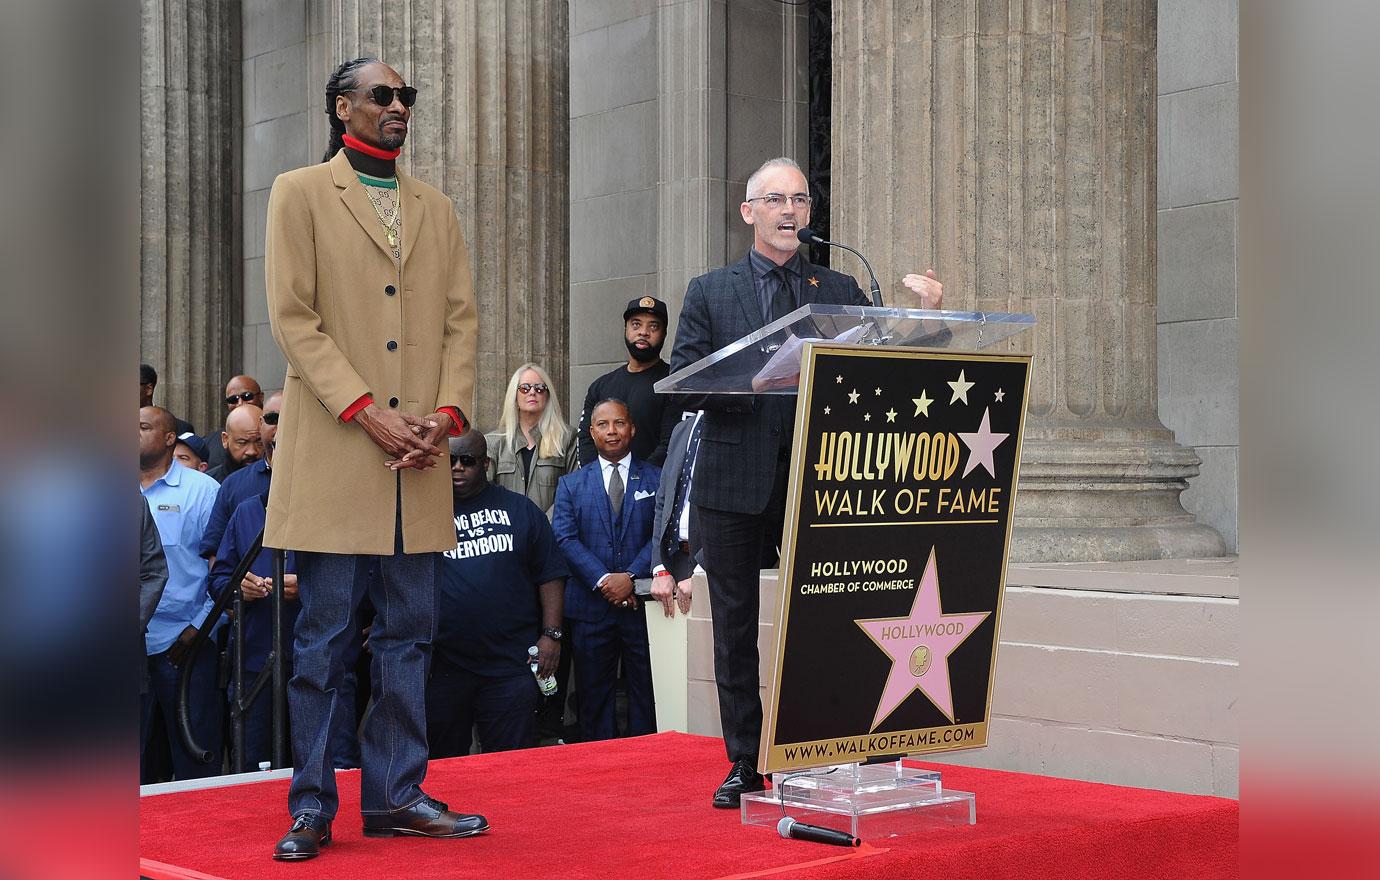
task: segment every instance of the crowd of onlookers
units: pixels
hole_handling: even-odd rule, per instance
[[[687,503],[699,422],[652,389],[670,370],[661,354],[667,327],[666,305],[651,296],[631,301],[623,316],[628,362],[592,382],[574,426],[568,422],[549,374],[537,363],[522,364],[511,375],[501,412],[476,414],[477,429],[449,440],[457,546],[439,558],[437,621],[426,699],[431,758],[653,732],[656,728],[644,603],[658,602],[665,614],[688,610],[694,565],[689,546]],[[299,593],[293,554],[286,551],[283,582],[275,582],[272,551],[255,547],[265,521],[283,396],[246,375],[233,376],[225,385],[225,421],[203,434],[154,402],[158,378],[152,366],[140,365],[140,484],[145,503],[140,601],[147,659],[141,698],[141,776],[143,783],[215,775],[235,767],[230,735],[236,662],[243,663],[246,691],[266,668],[273,643],[272,596],[280,590],[283,602],[282,639],[289,676]],[[365,600],[352,631],[351,672],[338,699],[353,709],[330,734],[336,768],[358,766],[360,721],[369,704],[368,634],[372,611]],[[264,686],[245,711],[243,768],[253,770],[272,759],[272,688]],[[239,587],[244,657],[235,657],[231,606],[213,622],[209,639],[197,641],[216,601]],[[197,745],[213,754],[205,763],[187,750],[177,718],[178,678],[189,662],[188,721]],[[255,556],[237,585],[230,579],[251,552]]]

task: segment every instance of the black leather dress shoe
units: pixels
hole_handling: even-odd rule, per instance
[[[714,808],[734,809],[739,808],[742,794],[765,790],[764,777],[756,771],[754,763],[748,759],[740,759],[734,763],[728,775],[712,796]]]
[[[369,815],[364,817],[363,835],[371,837],[391,837],[399,835],[408,835],[438,838],[457,838],[475,835],[488,830],[489,826],[485,817],[477,814],[463,814],[450,811],[446,804],[424,795],[420,801],[406,809],[380,815]]]
[[[321,847],[331,843],[331,831],[330,822],[318,813],[306,812],[296,817],[290,831],[277,842],[273,855],[274,859],[287,861],[311,859],[318,855]]]

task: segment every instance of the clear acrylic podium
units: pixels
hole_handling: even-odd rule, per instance
[[[659,393],[726,394],[796,394],[801,351],[804,341],[829,341],[862,345],[879,345],[977,352],[1034,327],[1036,318],[1030,314],[937,311],[895,308],[808,304],[655,383],[654,390]]]
[[[797,394],[802,354],[805,342],[832,342],[860,346],[886,346],[974,353],[1008,340],[1036,325],[1033,314],[935,311],[898,308],[808,304],[659,381],[654,387],[657,392],[703,395]],[[742,824],[775,827],[783,816],[873,839],[912,833],[937,825],[976,823],[975,795],[944,788],[940,772],[907,766],[899,758],[882,763],[846,764],[772,772],[770,790],[742,796],[741,805]]]

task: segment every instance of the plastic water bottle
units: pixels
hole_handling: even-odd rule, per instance
[[[539,671],[539,649],[535,645],[528,648],[528,662],[542,695],[550,696],[556,693],[558,685],[554,676],[540,676]]]

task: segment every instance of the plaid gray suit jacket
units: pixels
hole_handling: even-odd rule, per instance
[[[781,441],[779,432],[793,426],[794,396],[760,395],[726,395],[684,400],[684,409],[706,409],[691,496],[692,503],[717,510],[755,515],[763,512],[769,503]],[[672,373],[765,326],[747,255],[736,263],[690,280],[681,312],[671,362]],[[820,285],[801,284],[802,304],[870,305],[854,278],[804,261],[802,269],[805,278],[815,277]]]

